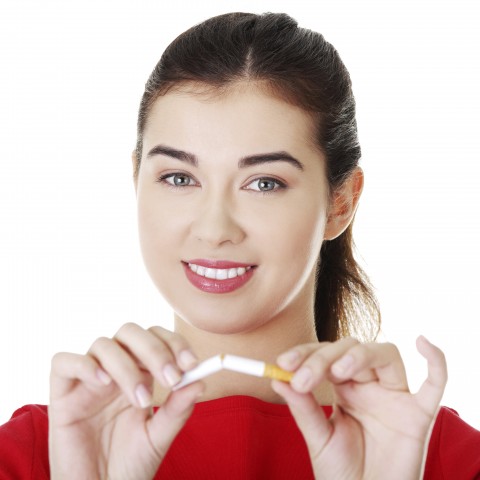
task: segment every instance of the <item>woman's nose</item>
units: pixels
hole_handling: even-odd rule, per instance
[[[191,234],[199,240],[205,242],[212,248],[218,247],[225,243],[239,244],[244,238],[245,233],[238,221],[235,214],[234,208],[228,200],[218,197],[207,199],[198,212],[191,225]]]

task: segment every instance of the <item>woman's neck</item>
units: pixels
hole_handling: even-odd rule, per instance
[[[175,316],[175,331],[183,336],[191,346],[200,361],[222,353],[242,356],[275,364],[277,356],[294,346],[306,343],[317,342],[313,319],[309,318],[298,319],[276,319],[265,324],[253,331],[231,334],[218,334],[199,330]],[[235,395],[246,395],[255,397],[271,403],[284,403],[283,399],[274,392],[270,386],[271,380],[228,371],[222,371],[204,379],[206,390],[200,401],[215,399]],[[322,385],[316,394],[322,404],[330,404],[331,400],[328,385]],[[157,384],[155,392],[155,398],[160,404],[167,392],[162,392]]]
[[[264,361],[270,363],[275,363],[276,359],[280,354],[297,345],[313,342],[317,342],[314,324],[313,316],[307,315],[295,318],[287,313],[262,324],[253,330],[244,332],[220,334],[202,330],[189,324],[175,315],[175,332],[183,336],[191,346],[194,352],[201,361],[219,354],[232,354]]]

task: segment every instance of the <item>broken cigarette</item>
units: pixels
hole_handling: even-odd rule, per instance
[[[234,355],[227,355],[221,354],[210,358],[202,362],[196,367],[191,370],[184,373],[181,381],[174,386],[172,390],[177,390],[189,384],[222,370],[229,370],[247,374],[259,377],[263,377],[280,380],[286,382],[290,381],[295,373],[286,371],[275,365],[256,360],[251,359]]]

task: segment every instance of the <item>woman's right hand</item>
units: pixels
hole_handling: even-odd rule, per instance
[[[168,389],[179,380],[181,373],[195,366],[196,359],[185,340],[179,335],[158,327],[153,327],[146,330],[135,324],[129,323],[124,325],[112,339],[103,337],[96,340],[86,355],[59,353],[53,357],[50,384],[49,427],[49,445],[50,473],[52,479],[131,479],[140,480],[153,478],[171,443],[192,412],[195,401],[203,393],[204,385],[200,382],[196,382],[170,394],[165,403],[154,414],[152,407],[152,393],[154,380]]]

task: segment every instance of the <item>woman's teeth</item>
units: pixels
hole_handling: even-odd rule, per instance
[[[250,266],[246,267],[224,269],[220,269],[208,268],[194,264],[189,263],[188,266],[192,271],[199,275],[207,278],[220,280],[231,279],[244,274],[252,267]]]

